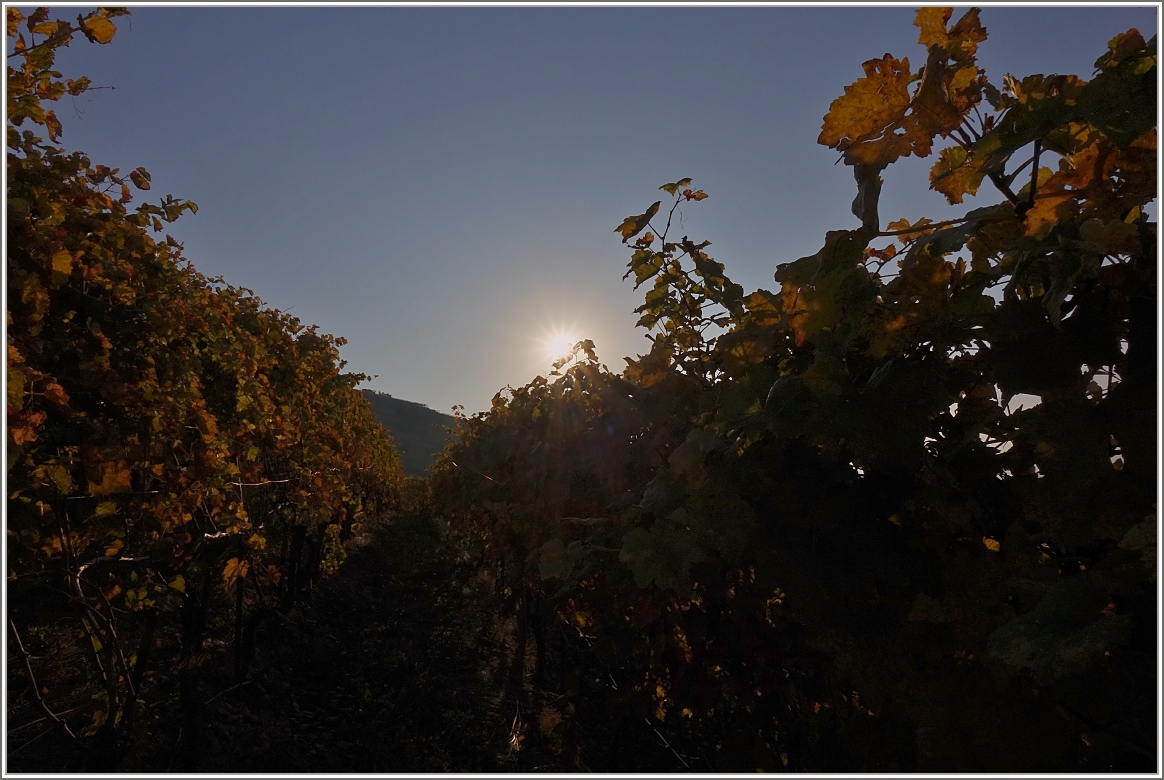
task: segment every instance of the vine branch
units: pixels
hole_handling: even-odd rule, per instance
[[[9,618],[8,625],[14,640],[17,653],[20,657],[28,677],[29,684],[39,708],[53,725],[71,740],[76,741],[76,736],[69,728],[66,723],[51,710],[41,694],[31,663],[31,657],[23,645],[21,638],[13,620]]]

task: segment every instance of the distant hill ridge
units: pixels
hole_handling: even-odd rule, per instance
[[[445,428],[454,426],[455,421],[452,416],[435,411],[423,404],[396,398],[389,394],[366,389],[361,392],[370,403],[374,414],[384,427],[388,429],[395,441],[405,473],[410,476],[424,476],[434,460],[435,455],[444,450],[445,444],[450,437]]]

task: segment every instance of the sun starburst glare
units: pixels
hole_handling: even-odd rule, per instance
[[[545,357],[551,361],[555,361],[565,357],[569,354],[580,339],[572,332],[560,330],[553,330],[545,337],[544,342]]]

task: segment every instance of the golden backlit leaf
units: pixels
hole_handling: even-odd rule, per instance
[[[17,8],[11,7],[6,8],[6,22],[7,36],[11,37],[17,34],[19,28],[19,24],[25,17]]]
[[[662,201],[657,201],[642,214],[625,218],[623,222],[613,231],[622,235],[624,243],[647,227],[651,219],[657,214]]]
[[[51,258],[51,264],[53,272],[67,275],[71,273],[74,259],[72,254],[64,248],[55,252]]]
[[[899,61],[887,53],[883,58],[867,60],[862,66],[866,76],[846,87],[843,95],[832,102],[817,140],[820,144],[843,151],[903,115],[910,102],[908,87],[910,75],[908,58]]]
[[[1033,206],[1025,215],[1025,234],[1029,236],[1036,236],[1045,235],[1050,228],[1068,215],[1072,208],[1071,204],[1075,196],[1071,191],[1062,190],[1057,192],[1038,195]]]
[[[109,495],[129,492],[131,488],[132,472],[123,461],[114,461],[100,464],[101,482],[89,481],[88,486],[89,492],[93,495]]]
[[[231,557],[225,564],[222,576],[224,583],[224,587],[229,590],[236,581],[241,578],[246,576],[249,570],[249,561]]]
[[[845,164],[857,166],[859,193],[853,209],[868,229],[876,226],[876,202],[879,191],[877,174],[886,166],[905,156],[929,156],[935,136],[947,136],[962,124],[966,113],[980,101],[986,80],[973,61],[977,44],[986,38],[975,8],[966,13],[950,31],[946,27],[952,12],[950,8],[923,8],[916,13],[915,23],[920,29],[919,41],[929,48],[921,82],[911,96],[909,89],[913,79],[907,58],[900,61],[887,54],[879,60],[864,62],[865,77],[845,88],[845,94],[831,104],[817,142],[843,152]]]
[[[1001,547],[1000,543],[996,540],[988,537],[982,537],[982,542],[987,549],[993,552],[999,552]]]
[[[1101,150],[1099,143],[1093,142],[1083,147],[1073,154],[1062,159],[1060,169],[1047,184],[1051,187],[1069,186],[1075,189],[1084,189],[1097,179],[1103,178],[1110,174],[1113,160],[1109,149]]]
[[[767,290],[759,289],[745,297],[742,301],[747,310],[752,322],[758,325],[774,325],[779,323],[783,316],[778,297]]]
[[[975,100],[965,97],[960,98],[951,88],[951,81],[957,71],[948,65],[944,51],[934,50],[927,60],[924,77],[914,96],[908,121],[903,126],[917,147],[914,153],[918,156],[928,156],[934,135],[945,135],[957,128],[963,120],[963,110],[969,109]],[[962,68],[971,71],[962,77],[972,84],[978,73],[977,66],[969,65]]]
[[[91,42],[102,44],[106,44],[112,40],[116,32],[116,28],[114,24],[102,16],[94,15],[82,20],[82,31]]]
[[[665,184],[659,187],[659,189],[664,191],[671,195],[674,195],[681,189],[688,186],[692,180],[691,178],[683,178],[675,182]]]
[[[978,44],[986,40],[987,34],[980,22],[978,8],[970,8],[953,27],[949,29],[947,43],[942,46],[952,55],[963,60],[972,58],[976,53]],[[957,57],[960,52],[961,57]]]
[[[950,204],[961,204],[964,196],[976,194],[985,174],[980,166],[981,158],[970,157],[962,147],[954,146],[941,150],[939,158],[932,167],[930,173],[931,188],[942,193]]]
[[[952,13],[952,8],[928,7],[920,9],[916,12],[914,24],[919,28],[919,43],[928,47],[937,47],[952,60],[964,63],[973,61],[979,43],[987,39],[986,30],[981,26],[978,9],[972,8],[964,14],[952,28],[946,28]]]
[[[926,7],[918,10],[915,15],[914,25],[920,29],[918,42],[927,47],[932,45],[945,46],[949,39],[946,29],[947,24],[952,14],[952,8],[946,7]]]
[[[971,86],[976,78],[980,74],[980,70],[975,66],[970,65],[959,68],[953,72],[948,88],[949,92],[958,92],[966,89]]]
[[[886,231],[901,231],[911,227],[910,221],[906,218],[902,218],[889,222],[886,226]]]
[[[906,217],[890,222],[886,227],[886,232],[898,234],[898,239],[903,245],[911,241],[934,232],[933,228],[928,227],[932,222],[931,218],[922,217],[912,224]]]

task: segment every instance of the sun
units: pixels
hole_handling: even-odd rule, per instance
[[[567,356],[580,339],[574,334],[567,331],[555,330],[547,335],[544,340],[545,357],[552,361],[558,360]]]

